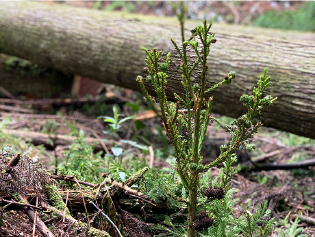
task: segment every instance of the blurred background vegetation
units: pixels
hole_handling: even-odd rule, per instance
[[[315,31],[315,1],[236,1],[232,2],[200,1],[186,1],[189,8],[188,13],[188,19],[201,19],[205,18],[208,20],[214,18],[217,22],[252,25],[259,27],[304,31]],[[121,11],[130,13],[149,14],[164,16],[175,16],[171,6],[174,3],[167,1],[96,1],[89,4],[91,8],[108,11]],[[83,3],[69,2],[70,5],[83,5]]]
[[[296,11],[292,10],[280,12],[274,10],[268,11],[264,13],[256,19],[254,20],[253,25],[256,26],[270,28],[284,29],[288,30],[307,31],[315,31],[315,1],[311,2],[306,2],[300,5],[300,9]]]

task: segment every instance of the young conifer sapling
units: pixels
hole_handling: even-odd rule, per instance
[[[214,223],[214,217],[210,216],[203,210],[197,210],[198,201],[198,197],[201,193],[208,197],[219,199],[223,198],[225,194],[231,187],[231,180],[235,172],[232,165],[236,160],[235,150],[242,146],[252,150],[254,146],[249,140],[257,131],[262,125],[258,118],[264,108],[268,107],[275,99],[268,95],[263,97],[263,92],[270,84],[270,78],[266,76],[267,70],[265,69],[263,74],[258,82],[258,87],[254,89],[252,95],[242,95],[241,102],[247,107],[247,113],[236,120],[229,126],[226,127],[232,137],[231,142],[227,145],[221,146],[221,153],[214,161],[207,165],[202,164],[201,150],[205,140],[207,128],[209,123],[216,120],[211,114],[213,99],[211,92],[223,84],[229,84],[235,77],[235,72],[231,72],[220,82],[206,89],[208,70],[208,57],[210,50],[210,46],[216,42],[215,34],[210,32],[211,25],[204,21],[203,25],[197,27],[193,30],[190,38],[185,41],[184,32],[184,20],[185,8],[181,4],[181,11],[178,17],[181,26],[182,40],[181,46],[177,45],[173,39],[172,42],[181,60],[180,68],[182,72],[182,79],[181,83],[186,96],[182,97],[175,93],[176,103],[168,101],[165,90],[167,83],[169,66],[172,59],[170,53],[167,54],[166,61],[161,62],[161,53],[155,49],[151,50],[144,49],[147,54],[146,65],[146,74],[145,78],[138,76],[137,80],[140,84],[142,90],[147,101],[155,108],[157,100],[160,108],[158,112],[163,122],[167,134],[174,148],[178,174],[184,187],[189,193],[188,200],[180,200],[187,204],[188,216],[188,222],[187,233],[189,237],[195,237],[197,231],[207,228]],[[223,174],[220,178],[220,187],[214,187],[210,186],[207,190],[199,190],[199,184],[201,175],[209,169],[223,163]],[[156,98],[150,95],[145,85],[143,79],[152,85],[156,93]],[[192,82],[192,74],[196,72],[196,66],[201,67],[201,72],[198,76],[199,82]],[[188,53],[193,52],[197,57],[196,61],[192,62],[189,61]]]

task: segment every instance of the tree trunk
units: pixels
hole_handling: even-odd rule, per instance
[[[154,48],[165,51],[170,51],[174,48],[168,38],[173,37],[176,42],[180,42],[180,37],[178,23],[175,18],[157,18],[157,17],[105,12],[87,9],[82,9],[59,5],[31,2],[2,2],[0,6],[0,52],[30,60],[36,63],[62,71],[89,77],[103,82],[138,90],[139,86],[135,81],[136,76],[142,73],[142,69],[145,65],[145,54],[140,48],[144,46],[149,49]],[[217,36],[217,43],[211,47],[208,81],[218,82],[230,71],[236,71],[237,79],[230,85],[224,85],[214,93],[213,111],[227,116],[236,117],[246,111],[238,99],[242,94],[249,93],[255,85],[264,67],[268,68],[273,83],[270,92],[279,99],[263,114],[262,119],[264,125],[315,139],[315,51],[314,34],[225,25],[215,23],[213,29]],[[182,87],[180,83],[181,73],[177,70],[173,71],[168,72],[175,77],[168,78],[169,99],[172,99],[173,92],[181,94]],[[194,29],[198,22],[187,22],[186,27],[187,37],[190,29]],[[172,58],[174,63],[177,58]]]

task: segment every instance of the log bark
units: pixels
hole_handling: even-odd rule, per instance
[[[174,48],[168,38],[173,37],[176,42],[180,42],[178,22],[175,18],[145,16],[103,12],[87,9],[74,8],[57,4],[50,4],[30,2],[3,2],[0,6],[0,53],[10,54],[19,57],[62,71],[89,77],[103,82],[138,90],[139,86],[135,81],[136,76],[142,73],[142,69],[145,65],[145,53],[141,50],[143,46],[150,49],[154,47],[164,51],[170,51]],[[279,99],[263,114],[262,119],[264,125],[315,139],[315,51],[314,34],[225,25],[215,24],[212,31],[216,32],[218,42],[211,48],[208,79],[212,82],[218,82],[230,71],[237,71],[237,78],[232,85],[226,85],[214,92],[213,112],[233,117],[241,115],[245,111],[238,98],[245,93],[249,93],[255,85],[264,67],[268,68],[273,83],[270,92]],[[168,70],[174,77],[168,79],[167,91],[171,100],[174,92],[181,94],[182,89],[180,83],[181,73]],[[198,22],[186,22],[186,34],[198,24]]]

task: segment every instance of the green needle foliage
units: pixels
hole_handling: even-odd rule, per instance
[[[188,193],[188,199],[180,200],[187,204],[188,214],[188,227],[187,231],[189,237],[196,236],[196,231],[200,231],[209,227],[214,223],[214,217],[207,214],[203,210],[197,209],[198,203],[198,192],[200,195],[200,179],[203,173],[209,171],[212,167],[223,163],[224,166],[220,174],[220,184],[216,187],[209,187],[203,194],[212,200],[224,198],[225,193],[231,189],[231,180],[235,172],[232,165],[236,160],[235,150],[242,146],[248,149],[253,149],[254,145],[250,143],[250,139],[262,125],[258,118],[264,108],[268,107],[276,98],[269,96],[263,97],[263,92],[270,84],[270,78],[266,76],[267,71],[266,69],[258,82],[258,87],[253,89],[253,95],[242,95],[241,100],[248,112],[239,118],[227,128],[232,136],[232,140],[230,144],[221,146],[221,154],[214,161],[209,164],[204,166],[202,162],[201,150],[205,140],[207,127],[211,121],[215,120],[211,114],[211,110],[213,101],[213,97],[208,94],[223,84],[229,84],[235,77],[235,72],[231,72],[220,82],[214,85],[210,88],[206,88],[208,69],[207,61],[210,50],[210,46],[216,42],[214,38],[215,34],[210,32],[211,25],[204,21],[203,25],[195,28],[192,32],[191,37],[186,41],[184,37],[184,18],[185,8],[181,4],[181,12],[178,17],[181,23],[182,43],[180,47],[172,40],[175,48],[181,59],[182,85],[185,91],[185,96],[184,98],[175,93],[176,103],[168,101],[165,90],[168,77],[168,72],[171,60],[171,55],[167,53],[166,62],[161,62],[161,53],[155,49],[151,50],[144,49],[147,54],[146,64],[147,68],[147,75],[144,79],[139,75],[137,79],[148,102],[154,107],[156,99],[149,94],[144,84],[144,80],[152,84],[156,93],[160,108],[159,114],[164,124],[164,127],[169,138],[175,149],[176,165],[176,170],[180,178],[184,188]],[[192,74],[195,73],[194,68],[201,65],[201,71],[198,83],[192,81]],[[188,50],[193,50],[197,56],[197,60],[193,62],[189,61]]]

